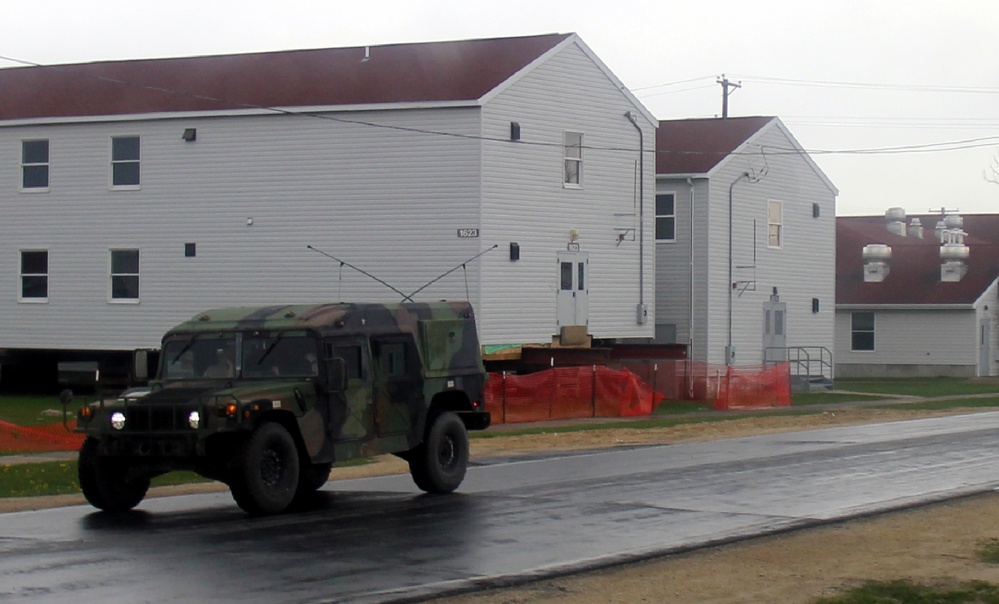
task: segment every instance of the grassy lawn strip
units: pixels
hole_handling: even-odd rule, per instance
[[[77,461],[56,461],[25,464],[0,465],[0,496],[5,498],[41,496],[78,493],[80,489],[77,480]],[[172,472],[153,479],[151,485],[155,487],[210,481],[191,472]]]
[[[857,586],[845,590],[839,595],[817,599],[813,604],[999,604],[999,586],[988,582],[976,581],[955,584],[923,585],[901,580],[893,581],[867,581]]]
[[[0,397],[0,419],[13,424],[26,427],[62,422],[62,405],[56,396],[5,395]],[[74,405],[70,412],[70,419],[74,419],[77,405]]]

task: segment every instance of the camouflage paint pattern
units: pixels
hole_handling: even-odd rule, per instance
[[[121,400],[91,404],[92,418],[78,417],[78,430],[100,440],[101,454],[148,457],[149,467],[192,468],[214,478],[212,464],[198,457],[225,455],[231,435],[247,434],[262,421],[279,421],[288,427],[313,463],[326,463],[364,456],[407,451],[422,442],[427,415],[439,408],[456,412],[469,429],[485,429],[490,422],[483,401],[485,378],[472,308],[467,302],[390,304],[333,304],[222,308],[202,312],[165,334],[159,379],[150,383],[150,394],[137,400]],[[266,348],[252,352],[259,365],[283,341],[306,338],[315,343],[318,371],[313,375],[250,377],[249,356],[236,361],[240,374],[221,378],[169,377],[167,367],[197,342],[232,342],[238,351],[255,339]],[[329,387],[331,355],[340,358],[346,353],[347,380],[342,389]],[[111,421],[116,411],[125,415],[125,427],[116,430]],[[166,354],[168,345],[180,347],[181,354]]]

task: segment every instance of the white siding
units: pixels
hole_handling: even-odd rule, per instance
[[[693,359],[723,364],[728,340],[729,252],[729,193],[731,184],[737,181],[733,190],[732,262],[735,267],[732,280],[753,282],[746,290],[732,294],[732,341],[736,351],[735,365],[758,364],[763,362],[763,306],[776,287],[781,301],[787,303],[787,346],[821,346],[834,350],[835,249],[835,195],[815,168],[798,153],[777,152],[797,146],[774,121],[738,154],[727,158],[710,176],[710,183],[702,194],[702,180],[694,188],[694,279],[695,295]],[[657,303],[669,305],[660,315],[663,322],[677,321],[680,339],[682,319],[689,316],[689,302],[669,292],[687,287],[671,280],[657,283]],[[685,263],[689,226],[680,226],[689,212],[689,196],[681,193],[677,197],[678,213],[677,243],[671,252],[668,244],[660,244],[659,262]],[[767,206],[770,199],[783,202],[783,245],[780,250],[767,247]],[[657,189],[684,191],[675,180],[658,183]],[[665,274],[683,278],[681,266]],[[759,178],[755,183],[741,177],[746,171]],[[819,299],[819,313],[812,313],[812,298]],[[819,204],[819,218],[813,218],[813,207]]]
[[[480,132],[478,108],[353,113],[321,119],[297,116],[230,117],[0,128],[0,208],[0,275],[0,347],[125,349],[156,345],[164,329],[204,308],[219,305],[345,300],[400,300],[400,295],[345,267],[339,282],[340,264],[306,248],[309,244],[365,269],[408,293],[479,252],[480,240],[456,238],[457,229],[478,226],[479,142],[473,139],[349,123],[359,121],[475,136]],[[139,248],[141,273],[140,304],[108,303],[108,249]],[[141,135],[141,190],[109,191],[109,148],[111,135]],[[18,193],[20,141],[29,137],[50,139],[50,192],[38,194]],[[49,296],[47,304],[18,304],[18,249],[49,249]],[[465,298],[465,271],[459,270],[424,291],[418,299]],[[473,304],[477,304],[478,263],[468,264],[467,281]],[[197,127],[197,142],[181,141],[183,129]],[[184,258],[184,243],[197,243],[197,257]]]
[[[980,325],[983,320],[989,321],[990,328],[989,339],[989,376],[999,375],[999,282],[994,281],[988,289],[981,297],[976,305],[977,320]]]
[[[836,313],[836,364],[901,365],[952,365],[975,366],[978,360],[976,311],[972,310],[875,310],[875,351],[851,351],[851,316],[853,311],[841,310]]]
[[[578,46],[570,45],[495,98],[483,109],[483,183],[482,220],[483,246],[499,243],[501,249],[484,257],[483,303],[480,330],[486,343],[519,343],[548,341],[556,331],[557,252],[566,249],[570,229],[578,229],[580,251],[589,253],[589,331],[596,338],[652,337],[654,333],[654,230],[653,211],[654,153],[648,152],[645,158],[644,301],[650,311],[647,325],[637,325],[636,307],[639,302],[639,237],[629,235],[619,245],[617,228],[638,228],[636,185],[639,159],[639,133],[624,114],[636,113],[644,134],[645,149],[654,147],[654,127]],[[582,188],[563,188],[563,133],[567,131],[583,133]],[[520,123],[521,141],[509,142],[510,122]],[[520,243],[520,261],[509,261],[509,242]]]

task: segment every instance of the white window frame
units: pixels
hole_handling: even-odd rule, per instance
[[[51,157],[50,152],[51,148],[49,139],[23,139],[21,142],[21,166],[19,186],[19,190],[24,193],[44,193],[49,192],[50,188],[51,169],[50,168]],[[36,143],[39,142],[46,142],[46,161],[42,162],[25,162],[24,143]],[[24,177],[26,168],[35,168],[45,166],[46,180],[46,185],[43,187],[26,187],[24,184]]]
[[[112,190],[139,190],[141,187],[141,137],[138,135],[116,135],[110,137],[109,146],[109,188]],[[139,146],[138,158],[115,159],[114,150],[115,141],[120,139],[136,139]],[[138,179],[138,183],[132,184],[115,184],[115,178],[114,171],[116,165],[121,165],[124,164],[136,164],[139,171]]]
[[[784,240],[783,209],[783,202],[775,200],[768,200],[767,205],[767,247],[771,249],[782,249]],[[772,243],[776,232],[776,244]],[[776,208],[776,217],[774,214]]]
[[[139,248],[110,248],[108,258],[109,262],[108,267],[108,302],[114,304],[139,304],[141,296],[141,254]],[[122,272],[118,273],[114,272],[114,256],[116,252],[133,252],[138,255],[139,265],[135,273],[127,272]],[[114,283],[116,277],[134,277],[136,280],[136,297],[132,298],[115,297],[114,292]]]
[[[583,133],[571,131],[563,131],[563,187],[577,189],[582,188],[583,184]],[[578,137],[578,144],[574,141],[570,144],[570,136],[574,138]],[[570,163],[574,164],[574,171],[569,171]],[[575,180],[571,180],[571,174],[575,174]]]
[[[655,225],[654,234],[656,243],[676,243],[676,204],[677,196],[675,192],[670,191],[658,192],[655,195]],[[672,238],[660,238],[659,233],[658,222],[660,218],[668,218],[672,219]],[[672,196],[672,214],[659,214],[659,196]]]
[[[876,321],[876,313],[872,311],[855,311],[850,313],[851,322],[850,333],[850,351],[860,353],[871,353],[876,352]],[[870,330],[857,330],[854,326],[854,316],[858,314],[867,314],[871,315],[871,321],[872,325]],[[857,333],[870,333],[872,340],[870,349],[862,348],[855,348],[854,343],[854,335]]]
[[[49,299],[49,250],[45,249],[21,249],[18,255],[18,303],[43,304],[48,303]],[[24,253],[36,253],[38,252],[46,252],[46,262],[45,273],[26,273],[23,269]],[[23,281],[25,277],[44,277],[46,284],[46,297],[24,297],[24,292]]]

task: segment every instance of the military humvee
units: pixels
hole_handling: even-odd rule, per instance
[[[391,452],[408,461],[413,480],[420,489],[432,493],[450,493],[463,482],[469,455],[467,430],[487,429],[491,419],[483,404],[484,373],[471,305],[466,302],[433,303],[300,305],[218,309],[204,312],[170,330],[163,338],[158,373],[145,393],[128,393],[114,401],[89,403],[79,411],[76,431],[87,434],[79,455],[79,482],[88,501],[97,508],[114,512],[130,510],[144,498],[152,477],[182,468],[228,484],[237,504],[252,515],[277,513],[317,491],[328,479],[332,463]]]

